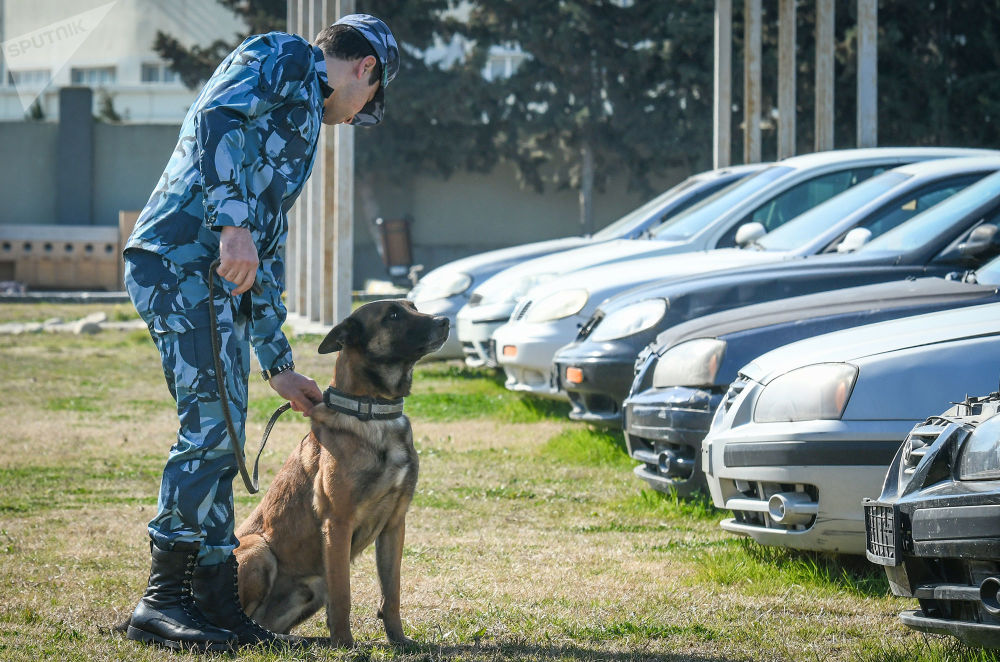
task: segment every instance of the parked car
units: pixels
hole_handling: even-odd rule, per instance
[[[866,541],[861,498],[878,496],[888,466],[910,429],[940,402],[961,401],[967,392],[988,392],[996,387],[1000,360],[1000,303],[922,315],[829,333],[789,344],[760,356],[742,368],[717,411],[702,447],[702,464],[714,504],[735,514],[720,524],[723,529],[751,537],[761,544],[840,553],[864,554]]]
[[[1000,160],[994,156],[928,161],[902,166],[872,178],[817,206],[755,242],[754,248],[765,253],[798,257],[819,253],[849,252],[892,229],[992,172],[1000,171]],[[553,360],[556,373],[573,406],[570,418],[601,424],[620,425],[622,402],[628,393],[637,354],[663,330],[677,322],[669,315],[655,315],[667,305],[662,299],[651,299],[646,289],[632,290],[604,302],[595,314],[602,322],[558,351]]]
[[[498,273],[473,290],[466,307],[457,316],[457,334],[470,365],[498,365],[491,341],[493,333],[511,317],[518,302],[532,287],[578,270],[606,264],[633,262],[639,258],[729,247],[750,242],[801,213],[879,172],[907,163],[937,158],[980,155],[997,156],[996,151],[943,148],[877,148],[873,149],[830,151],[788,158],[728,187],[659,226],[651,235],[649,242],[611,242],[529,261]]]
[[[460,358],[464,356],[456,331],[456,314],[467,302],[472,291],[496,273],[528,260],[585,246],[591,246],[617,240],[633,240],[643,237],[665,220],[697,203],[729,185],[763,169],[766,164],[753,164],[718,169],[693,175],[590,236],[568,237],[516,246],[485,252],[450,262],[425,274],[407,296],[421,312],[449,317],[452,330],[446,343],[436,352],[426,358],[433,360]]]
[[[826,254],[724,271],[714,260],[724,258],[736,264],[740,256],[716,250],[711,263],[698,254],[639,260],[625,269],[607,265],[577,272],[537,288],[522,300],[512,321],[494,332],[499,362],[507,374],[506,387],[546,395],[562,394],[560,373],[550,373],[555,352],[574,338],[606,333],[610,344],[616,336],[629,336],[631,331],[658,325],[662,328],[703,315],[739,306],[819,291],[974,268],[996,255],[996,225],[982,223],[984,214],[993,214],[1000,220],[1000,173],[995,173],[848,254]],[[614,421],[619,413],[613,409],[614,401],[595,400],[587,405],[591,412],[607,411],[606,416]],[[600,302],[616,294],[622,295],[602,308],[601,316],[595,316]],[[633,298],[626,288],[645,281],[645,286]],[[768,253],[744,251],[748,255],[766,262]],[[721,269],[717,274],[705,273],[712,268]],[[972,227],[983,225],[974,235]],[[621,377],[628,384],[628,374]]]
[[[883,566],[894,595],[916,598],[920,608],[903,611],[899,617],[904,624],[918,631],[952,635],[971,645],[1000,647],[1000,393],[994,392],[985,397],[970,398],[916,425],[899,449],[888,470],[880,498],[864,503],[867,535],[867,559]]]
[[[934,277],[898,281],[842,289],[745,306],[691,320],[665,330],[638,356],[634,380],[623,408],[625,439],[630,456],[641,463],[635,469],[635,475],[657,490],[687,496],[706,485],[701,466],[701,446],[714,414],[739,369],[757,356],[791,342],[842,329],[926,313],[1000,301],[1000,257],[963,281]]]

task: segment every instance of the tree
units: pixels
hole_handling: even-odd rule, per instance
[[[483,110],[486,105],[486,86],[473,59],[449,72],[426,61],[421,55],[438,40],[453,37],[457,24],[441,15],[450,5],[449,0],[359,0],[355,11],[371,13],[385,20],[401,40],[400,72],[389,88],[387,96],[387,120],[375,130],[356,131],[356,174],[364,215],[371,222],[381,214],[374,188],[377,176],[389,181],[402,181],[417,172],[446,178],[458,169],[485,173],[497,165],[498,155],[492,130],[483,118]],[[180,76],[185,85],[193,89],[201,85],[220,62],[238,44],[219,40],[205,47],[197,45],[187,49],[175,38],[160,32],[153,47]],[[218,0],[247,22],[250,34],[286,28],[286,0]]]
[[[650,177],[672,165],[701,165],[708,155],[711,137],[712,3],[696,0],[676,0],[670,3],[617,0],[585,0],[518,3],[502,0],[478,0],[470,12],[469,31],[481,55],[495,44],[516,46],[529,56],[512,76],[491,86],[494,107],[489,116],[501,156],[513,162],[523,183],[541,191],[546,184],[579,190],[581,230],[593,231],[592,191],[602,190],[614,173],[626,175],[629,188],[650,192]]]

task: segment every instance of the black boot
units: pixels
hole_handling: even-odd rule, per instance
[[[191,589],[200,544],[177,542],[170,551],[164,550],[151,543],[151,569],[147,588],[134,611],[127,629],[128,639],[161,645],[173,649],[205,651],[226,651],[235,647],[235,636],[232,632],[209,624],[197,608]]]
[[[306,640],[300,637],[274,633],[259,625],[244,612],[238,594],[238,562],[233,554],[226,561],[220,564],[205,566],[197,566],[194,571],[193,594],[198,607],[210,622],[231,631],[236,635],[238,646],[270,646],[284,648],[306,646]]]

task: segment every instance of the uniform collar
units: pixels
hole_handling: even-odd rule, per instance
[[[316,46],[312,46],[314,55],[315,67],[322,95],[324,99],[328,98],[333,92],[333,88],[329,84],[327,67],[325,57],[322,49]]]

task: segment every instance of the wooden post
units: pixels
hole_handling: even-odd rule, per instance
[[[783,159],[795,154],[796,118],[796,0],[779,0],[778,24],[778,104],[777,159]]]
[[[877,0],[858,0],[857,5],[858,22],[857,29],[858,38],[857,59],[857,147],[877,147],[877,9],[878,5]]]
[[[817,23],[816,28],[816,68],[815,113],[815,150],[820,151],[833,149],[834,143],[834,0],[816,0]]]
[[[760,111],[761,101],[761,0],[745,0],[744,79],[744,162],[755,163],[761,161]]]
[[[713,138],[713,168],[720,168],[729,166],[731,162],[731,108],[732,64],[731,60],[732,38],[732,0],[716,0],[714,42],[715,58],[714,75]]]

